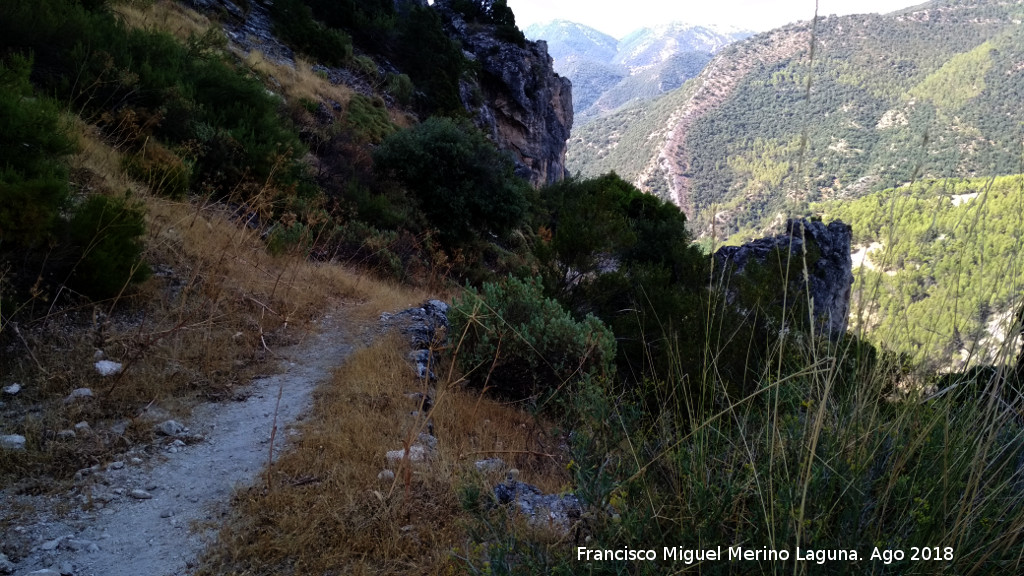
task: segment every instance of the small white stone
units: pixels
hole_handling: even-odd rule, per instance
[[[3,388],[4,393],[12,396],[18,394],[22,388],[20,384],[15,383]]]
[[[100,360],[95,363],[95,368],[100,375],[104,377],[119,374],[123,369],[123,365],[120,363],[107,360]]]
[[[82,421],[74,425],[75,430],[80,433],[85,433],[91,431],[91,428],[88,422]]]
[[[21,450],[25,450],[26,444],[26,438],[21,435],[14,434],[8,435],[0,436],[0,448],[10,450],[20,451]]]
[[[130,496],[133,498],[142,500],[143,499],[151,499],[152,495],[148,492],[144,490],[139,489],[135,489],[130,492]]]
[[[67,440],[76,438],[76,434],[74,430],[67,429],[57,432],[57,437],[61,439]]]
[[[378,475],[378,479],[383,482],[392,482],[395,478],[394,472],[388,469],[386,469],[381,471]]]
[[[87,388],[77,388],[70,393],[64,400],[65,404],[71,403],[78,400],[93,399],[93,393],[91,389]]]
[[[166,420],[155,426],[155,429],[158,434],[174,437],[184,433],[188,430],[183,424],[175,420]]]

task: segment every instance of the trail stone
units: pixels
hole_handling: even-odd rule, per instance
[[[428,456],[428,450],[423,446],[413,444],[415,445],[410,446],[408,458],[410,462],[416,463],[425,461]],[[393,465],[399,463],[407,456],[404,448],[399,450],[389,451],[385,454],[389,464]]]
[[[8,435],[0,436],[0,448],[7,450],[20,451],[25,450],[26,444],[26,438],[21,435],[14,434]]]
[[[120,363],[107,360],[100,360],[95,363],[94,366],[97,371],[101,376],[106,377],[118,374],[123,371],[123,365]]]
[[[122,461],[116,461],[111,463],[108,467],[108,469],[119,470],[124,468],[126,464]]]
[[[70,393],[64,400],[65,405],[78,401],[85,400],[91,400],[94,396],[92,390],[89,388],[77,388]]]
[[[167,420],[155,426],[156,432],[161,435],[175,437],[184,433],[188,430],[184,425],[174,420]]]
[[[478,471],[485,473],[499,471],[503,469],[506,465],[505,461],[500,458],[490,458],[478,461],[475,464]]]
[[[538,527],[553,527],[566,534],[579,519],[582,514],[582,502],[573,494],[558,495],[554,494],[544,494],[535,486],[509,478],[505,483],[499,484],[492,490],[498,503],[506,505],[514,505],[519,512],[526,516],[529,524]]]
[[[22,388],[20,384],[15,383],[3,388],[3,392],[8,395],[12,396],[18,394]]]
[[[67,539],[62,543],[62,547],[74,551],[83,551],[88,549],[90,545],[93,545],[93,543],[87,540],[75,539]]]
[[[61,543],[65,537],[61,537],[48,541],[44,543],[40,546],[40,549],[46,551],[51,551],[56,549]]]
[[[75,431],[79,433],[86,433],[91,431],[91,428],[88,422],[82,421],[74,425]]]
[[[67,440],[76,438],[76,434],[74,430],[69,429],[65,429],[57,432],[57,437],[64,440]]]
[[[142,500],[143,499],[150,499],[154,496],[148,492],[144,490],[140,489],[134,489],[128,494],[133,498]]]
[[[394,472],[388,469],[386,469],[381,471],[378,475],[378,480],[385,482],[392,482],[395,478]]]

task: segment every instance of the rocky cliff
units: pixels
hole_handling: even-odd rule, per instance
[[[817,329],[833,339],[839,338],[846,332],[851,290],[853,282],[851,250],[852,230],[850,226],[838,220],[826,225],[819,221],[797,220],[788,221],[784,235],[759,239],[741,246],[726,246],[715,252],[716,266],[735,274],[742,274],[749,262],[767,264],[772,254],[789,251],[798,267],[789,273],[792,294],[801,293],[808,288],[813,304],[813,315],[817,320]],[[803,275],[797,272],[805,260],[805,246],[808,265],[806,284]]]
[[[499,37],[496,27],[473,22],[468,24],[462,16],[450,8],[447,0],[438,0],[433,4],[446,23],[449,34],[461,42],[465,55],[479,67],[474,79],[463,79],[460,88],[462,101],[476,123],[501,149],[509,151],[515,159],[518,173],[536,187],[560,181],[566,176],[565,161],[568,140],[573,122],[572,91],[570,81],[556,74],[545,42],[517,42]]]

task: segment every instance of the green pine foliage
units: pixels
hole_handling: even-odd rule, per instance
[[[50,239],[68,197],[67,172],[64,157],[76,150],[55,102],[36,96],[29,81],[32,62],[26,57],[11,55],[6,62],[0,59],[0,254],[14,249],[37,247]]]
[[[853,226],[855,243],[865,249],[872,248],[865,257],[867,265],[856,271],[854,318],[872,338],[887,342],[916,359],[940,366],[965,362],[962,351],[969,351],[973,362],[991,362],[986,349],[998,348],[985,332],[989,323],[1006,330],[1013,321],[1008,311],[1013,310],[1021,292],[1021,233],[1024,228],[1024,177],[1019,175],[985,179],[937,179],[873,194],[852,202],[832,202],[816,207],[830,218],[839,218]]]
[[[93,299],[104,299],[120,296],[130,284],[145,280],[151,272],[142,257],[144,246],[141,239],[145,231],[144,211],[142,207],[125,198],[102,196],[90,196],[81,206],[77,207],[69,224],[70,242],[79,259],[73,270],[70,283],[77,290]]]

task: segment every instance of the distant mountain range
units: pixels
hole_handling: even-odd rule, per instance
[[[649,100],[679,87],[687,80],[696,76],[719,50],[730,43],[749,36],[750,32],[737,29],[676,23],[638,30],[619,40],[590,27],[573,22],[557,20],[549,23],[530,26],[523,31],[531,39],[548,41],[549,54],[553,57],[556,71],[572,81],[574,107],[577,125],[613,111],[627,104]]]
[[[815,26],[808,22],[789,25],[724,47],[695,79],[656,99],[628,106],[612,114],[577,123],[569,146],[569,170],[589,176],[614,171],[647,191],[674,201],[686,211],[696,234],[737,241],[759,235],[785,215],[804,210],[810,201],[853,198],[922,178],[958,178],[1020,173],[1024,134],[1024,3],[1020,0],[939,0],[887,15],[861,15],[821,18]],[[657,48],[623,51],[623,40],[611,62],[628,67],[626,54],[657,54]]]

